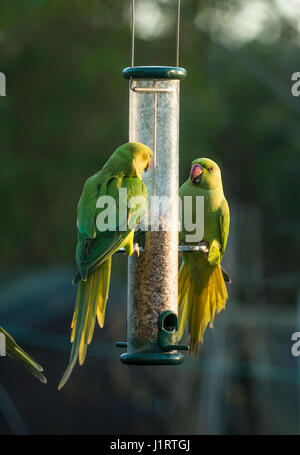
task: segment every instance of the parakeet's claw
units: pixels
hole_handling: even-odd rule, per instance
[[[205,253],[209,253],[209,244],[207,242],[203,242],[203,241],[199,243],[199,246],[202,247],[202,251]]]
[[[140,250],[139,246],[137,242],[136,241],[133,245],[133,253],[138,259],[140,256]]]
[[[225,282],[229,284],[230,284],[232,280],[231,281],[231,277],[228,274],[223,268],[222,266],[221,268],[222,274]]]

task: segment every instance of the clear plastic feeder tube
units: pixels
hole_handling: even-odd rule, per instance
[[[183,68],[157,67],[136,67],[126,69],[126,77],[130,74],[129,133],[129,141],[145,143],[153,152],[151,168],[142,176],[148,190],[148,212],[143,221],[136,240],[143,239],[144,248],[139,258],[129,257],[128,278],[127,343],[127,353],[120,357],[126,363],[181,363],[184,357],[171,347],[176,345],[178,304],[178,237],[179,215],[178,203],[179,145],[179,102],[180,80],[187,74]]]

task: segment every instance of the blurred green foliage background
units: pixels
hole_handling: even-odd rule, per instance
[[[128,84],[121,78],[121,70],[130,64],[130,6],[128,1],[68,0],[1,1],[0,10],[0,69],[7,77],[7,97],[0,100],[1,169],[1,254],[0,261],[2,268],[30,262],[41,263],[70,261],[73,256],[76,232],[75,219],[76,205],[85,179],[99,169],[117,145],[128,140]],[[263,246],[268,273],[298,270],[298,255],[300,243],[299,212],[300,193],[298,189],[300,133],[298,123],[300,104],[291,94],[291,74],[297,70],[299,43],[298,21],[288,19],[277,6],[281,2],[271,2],[276,21],[277,31],[272,30],[267,13],[261,32],[244,42],[238,34],[233,43],[228,37],[230,24],[221,31],[206,12],[221,11],[222,22],[233,21],[240,11],[252,4],[254,13],[247,16],[250,38],[251,24],[260,18],[255,16],[255,8],[270,2],[215,1],[184,0],[182,9],[181,64],[188,70],[188,78],[182,85],[180,157],[181,182],[185,180],[191,160],[200,156],[211,156],[222,163],[227,198],[260,206],[263,212]],[[175,31],[176,1],[141,1],[137,13],[136,64],[175,64]],[[155,30],[150,25],[145,39],[138,27],[140,17],[147,23],[162,23]]]

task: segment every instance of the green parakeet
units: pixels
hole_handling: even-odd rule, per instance
[[[39,379],[42,383],[47,383],[47,379],[43,374],[43,368],[28,354],[19,346],[10,334],[5,331],[1,326],[0,328],[0,333],[4,334],[5,338],[5,348],[6,354],[12,358],[17,360],[21,362],[29,371],[31,373]]]
[[[97,316],[99,327],[103,327],[110,280],[111,266],[111,256],[123,246],[127,255],[131,255],[134,251],[134,229],[141,219],[146,210],[147,204],[147,189],[142,180],[142,173],[149,168],[151,163],[152,152],[145,144],[131,142],[123,145],[116,149],[101,170],[86,181],[78,206],[77,216],[78,238],[76,253],[76,262],[79,271],[74,279],[74,283],[79,283],[72,323],[71,341],[73,344],[68,367],[59,385],[60,390],[68,380],[77,360],[81,366],[85,359],[87,346],[91,341]],[[99,208],[97,202],[100,196],[109,197],[115,202],[116,211],[115,224],[115,229],[105,231],[98,229],[97,218],[104,211],[104,207]],[[119,198],[120,190],[127,190],[125,218],[122,220]],[[129,202],[137,202],[138,208],[134,205]]]
[[[230,283],[230,278],[222,268],[220,264],[226,248],[229,231],[230,217],[228,204],[224,195],[220,167],[213,161],[206,158],[201,158],[193,161],[189,179],[180,187],[179,194],[184,212],[185,196],[192,196],[192,217],[194,224],[196,219],[195,206],[196,196],[204,196],[204,234],[201,241],[207,243],[207,252],[188,252],[183,254],[183,260],[179,272],[179,315],[180,319],[179,330],[179,339],[182,337],[187,323],[190,337],[190,352],[197,357],[198,351],[198,343],[203,341],[203,335],[208,324],[212,327],[216,313],[225,308],[227,297],[227,291],[224,280]],[[180,236],[180,242],[192,244],[194,242],[186,242],[186,232],[183,226]]]

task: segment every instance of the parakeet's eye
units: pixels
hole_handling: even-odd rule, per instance
[[[210,172],[213,172],[214,168],[212,167],[208,168],[209,173]]]

